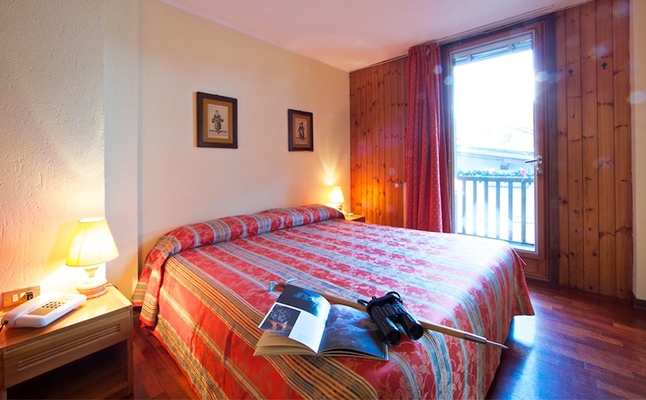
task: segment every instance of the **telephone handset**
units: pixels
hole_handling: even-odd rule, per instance
[[[28,301],[18,306],[6,314],[2,319],[2,326],[6,325],[9,327],[31,327],[35,328],[42,327],[47,325],[71,311],[86,300],[86,296],[81,294],[66,294],[59,292],[49,292]]]

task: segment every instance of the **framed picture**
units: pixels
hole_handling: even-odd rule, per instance
[[[288,131],[289,151],[313,151],[313,115],[311,112],[307,112],[288,109]]]
[[[197,147],[204,147],[231,148],[238,148],[237,131],[237,99],[216,95],[199,92],[197,92]]]

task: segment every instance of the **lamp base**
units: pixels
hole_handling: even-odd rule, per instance
[[[86,295],[88,299],[93,298],[99,297],[108,292],[106,286],[107,282],[105,279],[95,278],[85,281],[77,285],[76,290],[81,294]]]

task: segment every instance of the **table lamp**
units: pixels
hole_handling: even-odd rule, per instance
[[[334,186],[328,195],[329,205],[339,210],[339,211],[343,211],[342,209],[342,205],[344,202],[344,197],[340,186]]]
[[[71,247],[67,258],[66,265],[72,267],[83,267],[88,275],[88,279],[78,284],[76,289],[79,293],[84,294],[89,298],[98,297],[106,293],[107,290],[106,285],[107,281],[103,278],[94,275],[100,265],[114,259],[118,256],[118,251],[106,220],[103,218],[90,218],[81,220],[75,232]]]

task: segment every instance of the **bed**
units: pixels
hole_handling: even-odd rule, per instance
[[[134,306],[141,306],[140,319],[163,344],[179,365],[201,398],[410,398],[414,399],[445,398],[465,399],[484,398],[499,363],[501,350],[428,331],[417,342],[404,337],[400,343],[390,348],[389,362],[347,357],[281,356],[253,357],[255,346],[262,333],[258,325],[279,294],[267,291],[269,282],[297,278],[295,284],[348,299],[366,298],[395,290],[400,293],[409,312],[427,320],[477,334],[501,343],[505,341],[513,316],[533,314],[523,271],[524,263],[506,242],[457,235],[433,233],[347,221],[338,210],[318,205],[285,209],[274,209],[254,214],[224,218],[174,229],[158,240],[148,255],[133,298]]]

